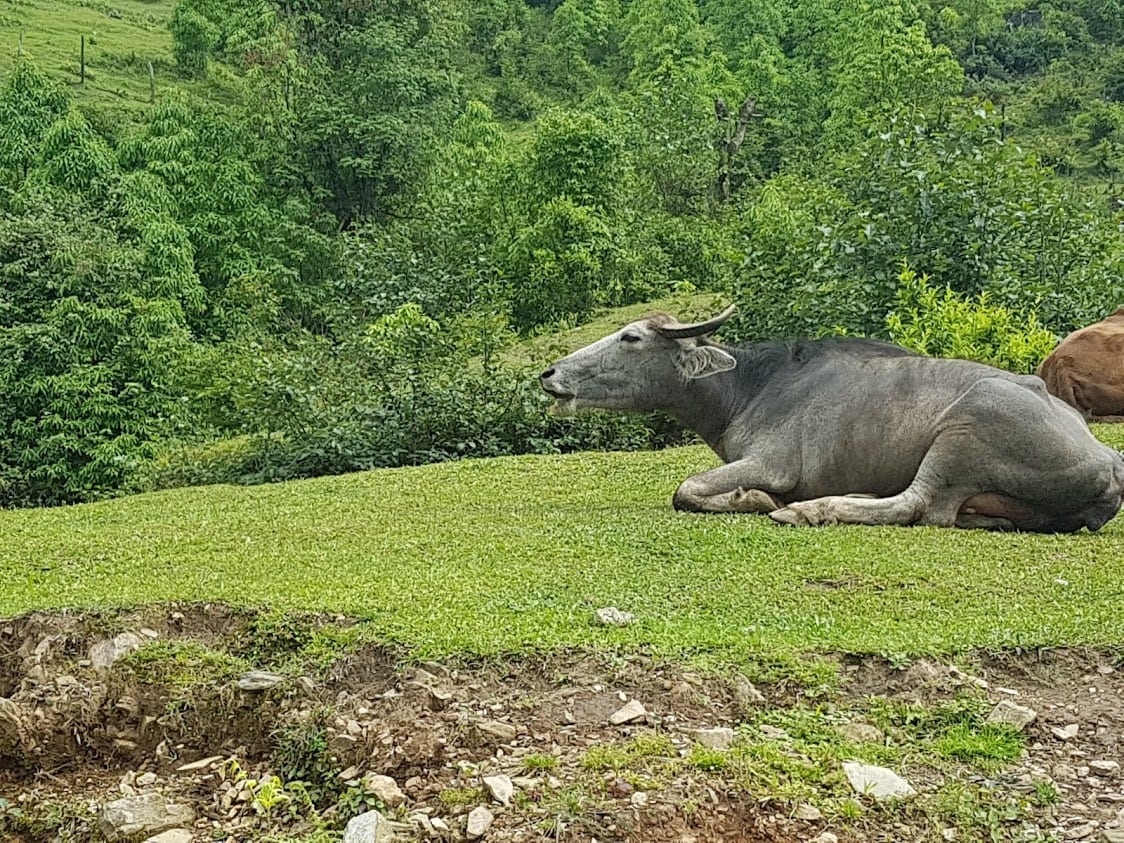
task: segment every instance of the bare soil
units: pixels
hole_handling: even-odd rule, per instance
[[[419,664],[390,648],[367,645],[339,657],[328,668],[292,673],[267,691],[240,690],[233,676],[193,683],[171,675],[158,682],[127,658],[99,671],[90,661],[91,648],[125,631],[144,641],[193,642],[217,653],[258,654],[254,667],[273,667],[286,653],[263,653],[254,614],[219,605],[177,605],[106,614],[51,613],[0,621],[0,835],[16,841],[103,840],[99,806],[122,797],[153,791],[194,809],[193,840],[251,841],[284,831],[296,840],[314,829],[309,812],[289,801],[277,809],[263,804],[251,783],[296,770],[313,783],[319,821],[328,826],[372,806],[361,780],[370,773],[393,777],[405,801],[386,808],[400,840],[464,840],[468,811],[486,804],[494,816],[487,841],[749,841],[872,840],[963,840],[976,838],[907,812],[895,816],[876,811],[859,820],[798,818],[798,805],[775,794],[751,791],[728,777],[683,764],[643,770],[595,769],[583,763],[592,747],[624,746],[637,736],[662,736],[684,757],[695,743],[694,729],[739,725],[759,708],[802,706],[804,690],[793,683],[758,684],[756,701],[742,680],[636,654],[553,653],[473,662]],[[843,710],[878,696],[931,704],[968,692],[1035,708],[1023,759],[990,777],[975,777],[991,788],[1027,788],[1032,781],[1053,781],[1059,799],[1034,810],[1029,838],[1025,821],[995,839],[1108,840],[1124,823],[1124,771],[1102,762],[1124,762],[1124,678],[1116,654],[1082,649],[962,655],[956,666],[930,659],[896,667],[877,657],[839,656],[842,684],[829,703]],[[26,813],[46,805],[69,806],[54,823],[4,822],[4,806]],[[512,806],[499,805],[481,786],[482,776],[508,774],[517,790]],[[609,718],[630,700],[639,700],[648,714],[640,721],[614,726]],[[307,628],[349,624],[344,618],[305,617]],[[209,756],[220,759],[193,771],[179,768]],[[1076,723],[1073,736],[1059,730]]]

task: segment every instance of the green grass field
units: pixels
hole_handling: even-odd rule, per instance
[[[426,655],[495,654],[529,649],[650,644],[658,653],[724,660],[818,651],[911,654],[1012,646],[1119,645],[1124,634],[1124,519],[1095,534],[1044,536],[914,528],[785,529],[761,517],[694,516],[673,512],[668,501],[679,480],[716,462],[707,449],[695,447],[655,453],[596,453],[474,461],[379,471],[260,487],[207,487],[148,494],[71,508],[0,512],[0,616],[64,607],[117,607],[160,601],[211,601],[337,612],[365,619],[367,631]],[[633,612],[639,620],[625,629],[603,629],[590,625],[592,609],[609,604]],[[1117,429],[1101,429],[1101,435],[1119,444]]]
[[[174,0],[8,0],[0,5],[0,82],[7,76],[17,60],[21,34],[23,55],[72,92],[79,107],[105,115],[128,114],[147,107],[150,98],[148,63],[153,63],[157,98],[171,89],[204,90],[209,96],[221,98],[221,90],[230,72],[217,63],[211,65],[210,78],[204,82],[188,82],[176,76],[168,23],[175,5]],[[80,42],[84,35],[87,75],[85,84],[80,84]]]

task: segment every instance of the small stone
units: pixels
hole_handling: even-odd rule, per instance
[[[887,768],[852,761],[843,763],[843,769],[852,787],[857,793],[870,796],[879,801],[894,798],[906,798],[916,795],[915,789],[905,780]]]
[[[366,791],[374,796],[386,806],[392,808],[405,803],[406,797],[393,778],[385,775],[369,775],[363,778],[363,786]]]
[[[195,817],[194,811],[189,806],[166,802],[162,794],[150,792],[142,795],[122,798],[103,805],[99,813],[99,824],[105,837],[111,840],[134,838],[144,834],[152,835],[167,830],[192,823]]]
[[[149,639],[156,639],[160,636],[158,632],[150,628],[141,628],[139,631],[142,636]]]
[[[385,817],[378,811],[372,810],[352,818],[348,823],[345,830],[342,843],[393,843],[394,837],[393,831]]]
[[[157,775],[152,772],[147,772],[137,776],[135,783],[136,785],[144,787],[155,783],[157,779]]]
[[[624,627],[634,622],[635,616],[631,613],[620,610],[613,606],[597,609],[594,613],[594,622],[598,625],[605,626]]]
[[[1067,741],[1076,737],[1079,731],[1079,725],[1074,722],[1063,727],[1052,727],[1051,732],[1056,738],[1063,741]]]
[[[286,676],[262,670],[252,670],[241,676],[237,681],[237,687],[241,690],[249,692],[258,692],[268,690],[286,681]]]
[[[956,828],[952,827],[947,827],[942,830],[942,838],[949,843],[953,843],[958,837],[958,832]]]
[[[733,729],[728,727],[716,727],[710,728],[694,729],[691,733],[696,741],[703,746],[711,749],[722,750],[729,749],[733,742],[735,733]]]
[[[197,761],[184,764],[176,768],[178,772],[191,772],[204,769],[223,760],[223,756],[216,755],[197,760]]]
[[[359,767],[355,765],[353,765],[338,773],[337,778],[342,781],[349,781],[358,779],[361,771]]]
[[[1095,760],[1089,763],[1089,768],[1098,774],[1106,777],[1116,775],[1120,769],[1120,765],[1117,761],[1111,760]]]
[[[764,697],[752,682],[742,674],[736,674],[731,681],[732,689],[736,702],[743,708],[764,704],[766,701]]]
[[[802,803],[797,806],[794,813],[794,818],[811,822],[816,822],[822,820],[822,814],[820,810],[811,804],[806,803]]]
[[[1028,707],[1017,704],[1007,700],[1001,700],[993,709],[987,719],[987,723],[1004,724],[1009,725],[1019,730],[1023,730],[1037,718],[1037,712]]]
[[[517,734],[517,730],[515,726],[501,721],[481,721],[475,724],[477,731],[487,738],[491,738],[503,743],[508,743],[514,740]]]
[[[496,775],[494,776],[487,776],[482,779],[484,786],[494,799],[505,806],[509,806],[514,793],[514,787],[510,778],[506,775]]]
[[[884,735],[880,729],[870,724],[858,722],[849,722],[838,727],[838,731],[845,739],[857,743],[883,743]]]
[[[1070,840],[1082,840],[1091,836],[1096,830],[1098,824],[1094,821],[1089,821],[1081,824],[1072,828],[1064,830],[1062,833],[1063,838]]]
[[[609,719],[610,723],[617,726],[644,720],[647,716],[647,712],[644,706],[638,700],[634,699],[626,704],[611,715]]]
[[[479,839],[484,836],[494,821],[494,816],[490,810],[483,806],[478,806],[469,813],[467,821],[466,834],[469,840]]]
[[[174,828],[148,838],[142,843],[191,843],[193,834],[190,830],[182,828]]]
[[[639,791],[633,793],[630,798],[630,804],[636,808],[642,808],[647,806],[649,802],[649,795],[645,792]]]
[[[1124,829],[1104,829],[1101,834],[1101,843],[1124,843]]]
[[[99,671],[107,669],[123,656],[139,648],[143,642],[140,636],[131,632],[123,632],[110,639],[101,641],[93,645],[88,652],[88,657],[92,667]]]
[[[785,729],[766,724],[759,725],[759,730],[764,737],[774,740],[788,740],[790,736]]]
[[[440,832],[448,832],[450,829],[449,825],[443,820],[437,817],[432,817],[430,823],[434,829]]]
[[[813,839],[812,843],[838,843],[838,839],[837,835],[829,831],[825,831]]]

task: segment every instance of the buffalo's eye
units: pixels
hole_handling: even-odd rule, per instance
[[[620,341],[628,343],[635,343],[640,341],[640,336],[636,334],[632,333],[625,333],[621,335]]]

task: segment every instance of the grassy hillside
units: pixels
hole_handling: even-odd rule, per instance
[[[157,96],[172,88],[191,88],[195,83],[187,83],[176,77],[168,24],[175,5],[174,0],[17,0],[0,5],[0,78],[7,77],[17,58],[21,32],[23,54],[73,92],[80,107],[118,114],[142,108],[150,101],[148,62],[154,67]],[[221,66],[214,65],[208,89],[215,95],[225,75]],[[85,36],[86,82],[80,85],[80,37]]]
[[[663,452],[484,460],[373,472],[254,488],[210,487],[151,494],[77,507],[0,513],[0,616],[65,606],[100,607],[178,600],[214,600],[346,613],[368,620],[369,631],[429,654],[506,652],[529,648],[648,643],[666,654],[708,653],[720,659],[800,651],[935,652],[974,647],[1117,644],[1124,639],[1124,520],[1093,535],[1035,536],[929,529],[785,529],[763,518],[690,516],[671,511],[669,497],[680,479],[715,463],[706,449],[689,448]],[[609,631],[589,625],[592,608],[613,604],[638,615],[634,626]]]

